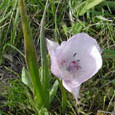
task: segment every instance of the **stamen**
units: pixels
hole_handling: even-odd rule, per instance
[[[81,60],[79,59],[75,61],[79,62]]]
[[[77,62],[73,61],[71,62],[74,64]]]
[[[77,53],[75,53],[74,52],[73,57],[75,57]]]

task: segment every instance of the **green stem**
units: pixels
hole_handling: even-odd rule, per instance
[[[64,113],[66,108],[67,100],[66,92],[62,84],[62,81],[61,80],[57,78],[58,80],[61,91],[62,95],[62,104],[61,102],[62,106],[62,113]]]

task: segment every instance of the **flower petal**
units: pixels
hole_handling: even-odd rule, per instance
[[[100,50],[98,45],[95,39],[94,39],[87,34],[83,33],[81,33],[73,36],[66,42],[62,45],[58,46],[56,50],[55,49],[55,54],[59,70],[60,70],[61,75],[62,79],[66,80],[70,80],[70,79],[75,81],[76,83],[76,87],[90,78],[97,73],[100,68],[101,68],[102,64],[102,60],[101,55],[99,51]],[[77,71],[70,73],[72,72],[67,71],[66,67],[67,67],[72,60],[80,60],[79,64],[80,64],[81,69],[80,69]],[[66,62],[65,68],[59,63],[62,63],[64,61]],[[74,58],[73,56],[76,52],[76,56]]]
[[[60,45],[56,42],[54,42],[50,40],[46,39],[48,49],[49,55],[50,53],[51,63],[51,70],[54,75],[59,77],[60,76],[61,76],[59,67],[58,66],[56,57],[54,51],[55,53],[56,48]]]
[[[50,54],[51,62],[51,70],[54,75],[60,78],[62,78],[61,70],[60,69],[58,65],[56,56],[55,55],[53,51],[51,55]]]
[[[73,82],[69,81],[63,81],[65,80],[62,81],[64,88],[65,86],[65,90],[66,89],[73,94],[76,100],[77,102],[78,100],[79,94],[80,86],[76,87],[74,87],[74,80]]]
[[[48,51],[51,56],[52,51],[53,53],[59,45],[57,42],[52,41],[48,39],[46,39],[48,50]]]

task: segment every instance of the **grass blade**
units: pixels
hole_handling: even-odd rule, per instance
[[[16,14],[14,22],[13,30],[11,36],[10,43],[13,44],[14,44],[16,36],[16,32],[17,26],[19,15],[19,8],[17,8]]]
[[[104,49],[103,53],[103,57],[108,58],[115,58],[115,50],[108,49]]]
[[[87,11],[97,5],[103,1],[105,0],[87,0],[83,2],[78,6],[79,7],[75,10],[77,11],[77,15],[81,15],[80,16],[87,12]]]
[[[13,45],[9,43],[5,44],[2,51],[2,54],[3,56],[7,47],[10,47],[18,52],[21,56],[25,58],[25,55],[22,53],[24,52],[22,52],[17,48]]]
[[[0,10],[4,8],[8,0],[2,0],[1,4],[0,5]]]

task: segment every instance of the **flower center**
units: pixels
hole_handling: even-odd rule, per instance
[[[79,63],[80,60],[73,60],[69,63],[64,60],[62,61],[60,62],[62,63],[60,63],[62,67],[64,67],[67,71],[72,72],[79,71],[77,70],[81,69],[81,67]],[[68,63],[68,64],[67,65],[67,63]]]
[[[79,62],[81,60],[76,60],[78,61],[71,61],[69,65],[66,69],[70,72],[78,71],[78,70],[82,68],[80,67]]]

